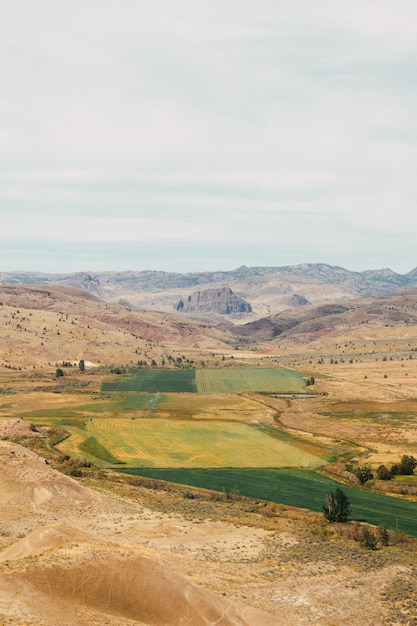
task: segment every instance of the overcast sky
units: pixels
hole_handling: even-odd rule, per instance
[[[0,5],[0,271],[24,269],[37,271],[120,270],[160,269],[170,271],[232,269],[241,265],[283,265],[310,262],[323,262],[358,270],[388,267],[403,274],[417,266],[417,0],[151,0],[14,0]]]

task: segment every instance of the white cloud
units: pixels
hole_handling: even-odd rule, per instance
[[[331,232],[335,258],[347,237],[356,235],[372,249],[373,239],[394,233],[399,239],[415,231],[415,172],[417,137],[415,77],[417,53],[417,6],[410,0],[354,0],[349,3],[331,0],[282,2],[271,0],[194,1],[94,0],[64,4],[45,0],[16,0],[3,8],[0,24],[0,165],[1,237],[53,240],[166,242],[217,241],[235,245],[252,240],[300,245],[310,250],[312,233],[318,255],[323,249],[324,231]],[[393,242],[392,258],[404,259],[403,245]],[[382,245],[377,257],[385,265]]]

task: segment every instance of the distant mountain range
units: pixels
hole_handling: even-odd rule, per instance
[[[399,274],[389,269],[371,270],[355,272],[336,266],[319,263],[277,267],[249,267],[243,266],[231,271],[176,273],[158,271],[86,272],[63,274],[29,272],[0,272],[0,282],[7,283],[37,285],[70,285],[84,290],[106,301],[115,301],[128,306],[133,306],[143,309],[183,315],[196,318],[206,322],[219,322],[222,318],[240,324],[255,320],[293,308],[329,303],[345,299],[379,295],[417,287],[417,267],[406,274]],[[205,306],[193,306],[198,298]]]
[[[241,349],[258,350],[266,354],[280,353],[297,348],[314,352],[346,352],[352,359],[365,352],[371,359],[377,346],[395,345],[397,358],[407,356],[417,349],[417,287],[374,296],[347,298],[320,304],[305,304],[296,297],[297,305],[261,318],[239,320],[238,325],[230,316],[204,312],[210,323],[188,318],[179,311],[161,312],[138,309],[127,304],[104,301],[86,291],[67,285],[29,285],[0,283],[0,334],[2,338],[0,349],[0,366],[27,369],[52,363],[75,362],[81,359],[93,364],[135,364],[141,362],[162,364],[170,362],[172,350],[194,351],[225,351]],[[230,296],[227,289],[221,292],[222,298]],[[210,301],[204,298],[204,307]]]

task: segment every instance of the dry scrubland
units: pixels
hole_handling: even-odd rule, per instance
[[[235,625],[368,624],[413,624],[417,603],[417,553],[414,540],[399,537],[392,545],[370,552],[352,539],[355,527],[326,524],[322,515],[290,507],[221,497],[218,501],[203,490],[194,490],[195,498],[184,497],[185,488],[172,486],[165,490],[131,486],[122,479],[85,468],[85,476],[75,480],[56,472],[52,456],[48,467],[41,458],[8,441],[2,441],[0,454],[2,523],[0,540],[2,549],[0,614],[5,623],[38,624],[180,624],[217,623]],[[394,455],[413,451],[411,433],[415,432],[412,385],[392,386],[375,372],[375,380],[365,379],[353,364],[313,366],[294,354],[287,355],[288,363],[298,363],[316,376],[314,391],[328,394],[307,400],[270,398],[253,393],[227,397],[221,410],[236,414],[237,421],[256,415],[266,424],[282,426],[314,446],[323,445],[349,449],[350,442],[358,442],[357,458],[370,463],[369,449],[378,449],[382,460],[386,444]],[[52,372],[36,380],[35,374],[3,371],[1,386],[18,392],[0,395],[2,417],[12,430],[3,434],[24,442],[45,455],[43,439],[29,429],[30,417],[15,424],[9,417],[42,411],[48,416],[107,401],[99,392],[101,375],[70,370],[60,388]],[[219,415],[222,397],[206,396],[204,403],[196,393],[182,397],[182,407],[208,421]],[[167,397],[166,412],[179,410],[173,394]],[[399,410],[410,414],[407,428],[395,418]],[[271,361],[280,357],[249,353],[245,357]],[[92,386],[71,388],[70,382],[90,380]],[[384,424],[370,418],[369,413],[384,415]],[[409,362],[408,373],[413,381],[414,362]],[[118,420],[110,411],[108,420]]]
[[[373,323],[354,327],[312,332],[236,349],[208,338],[209,350],[195,336],[182,346],[174,336],[181,329],[171,325],[170,341],[160,343],[99,318],[105,315],[127,326],[133,323],[127,312],[105,310],[106,304],[94,302],[83,317],[71,302],[72,295],[67,291],[68,303],[50,302],[51,309],[22,308],[27,300],[6,301],[5,293],[0,308],[1,355],[0,382],[0,623],[45,625],[108,624],[259,626],[282,626],[358,624],[389,626],[416,624],[417,608],[417,552],[415,540],[392,532],[389,545],[375,551],[360,547],[356,524],[328,524],[320,513],[196,489],[188,490],[181,486],[124,478],[102,468],[80,468],[70,459],[65,461],[52,444],[65,441],[52,423],[67,420],[68,429],[77,428],[77,419],[90,424],[109,424],[182,418],[209,423],[220,419],[233,420],[240,426],[254,419],[266,427],[286,432],[304,451],[319,456],[325,450],[336,459],[321,470],[346,480],[340,458],[371,466],[398,461],[401,454],[417,454],[417,331],[407,324],[390,327]],[[288,367],[316,380],[310,391],[326,395],[311,399],[273,398],[253,392],[230,396],[169,395],[157,406],[133,406],[127,395],[101,393],[101,382],[113,380],[109,366],[124,366],[142,359],[161,361],[171,355],[182,358],[181,368],[192,361],[202,367]],[[415,500],[416,486],[411,478],[367,485],[366,489],[401,491]],[[56,364],[67,360],[76,362],[81,358],[100,365],[80,373],[77,367],[64,368],[64,378],[55,379]],[[154,333],[161,320],[152,316],[144,326]],[[61,473],[80,469],[77,479]]]

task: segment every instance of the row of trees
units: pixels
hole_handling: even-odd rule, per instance
[[[68,362],[62,362],[61,366],[56,369],[55,375],[56,379],[64,376],[64,371],[60,368],[63,367],[72,367],[72,363]],[[78,367],[80,372],[84,372],[85,370],[85,363],[84,359],[81,359],[78,364]]]
[[[376,479],[387,481],[397,475],[412,475],[417,465],[417,459],[411,455],[403,455],[399,463],[395,463],[389,468],[383,464],[376,469]],[[346,464],[345,469],[356,476],[361,485],[374,478],[374,473],[368,465],[353,468],[351,464]]]
[[[376,475],[378,479],[383,480],[389,480],[393,477],[397,475],[412,475],[414,472],[414,470],[417,466],[417,460],[411,455],[403,455],[400,462],[394,464],[389,468],[383,464],[378,467],[376,471]]]

